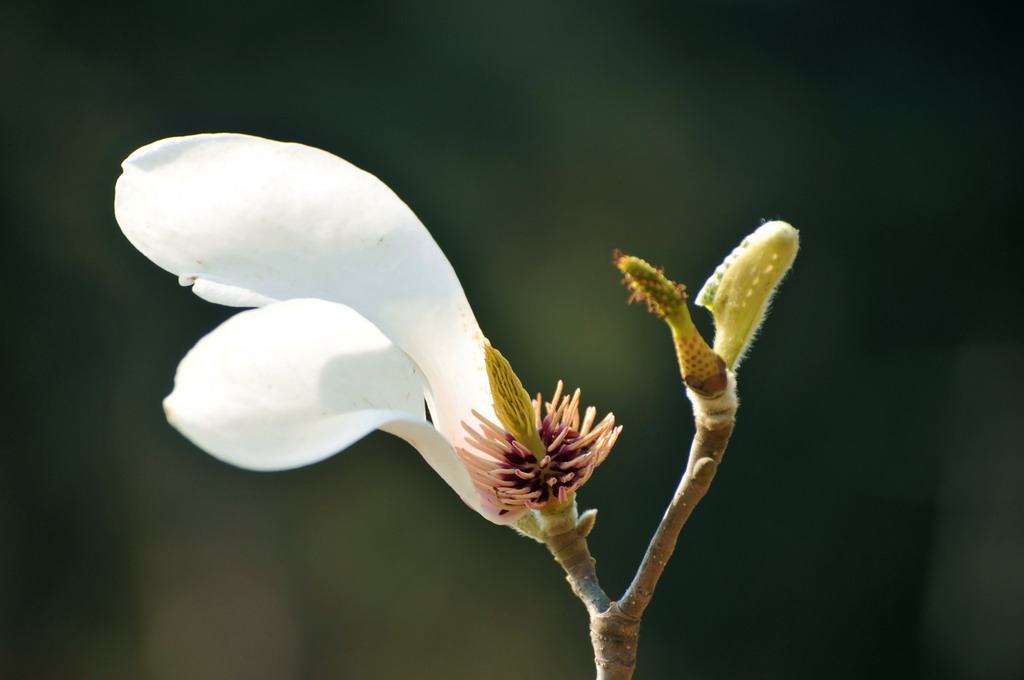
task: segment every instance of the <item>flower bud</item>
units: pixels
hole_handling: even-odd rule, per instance
[[[716,328],[716,332],[713,349],[722,358],[729,369],[734,369],[740,362],[760,327],[771,299],[781,280],[794,261],[799,245],[798,231],[786,222],[772,221],[762,225],[740,243],[717,269],[698,294],[695,303],[712,311]]]
[[[668,279],[662,269],[654,267],[642,259],[616,252],[613,263],[625,276],[625,282],[631,290],[630,302],[637,301],[645,302],[649,310],[667,323],[671,330],[682,377],[686,386],[703,397],[718,396],[726,387],[726,373],[724,363],[707,344],[693,323],[686,302],[685,287]]]

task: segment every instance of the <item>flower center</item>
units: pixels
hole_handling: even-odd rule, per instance
[[[588,407],[581,423],[579,412],[580,391],[576,390],[572,397],[562,395],[563,384],[559,382],[552,400],[545,404],[545,413],[542,418],[540,394],[533,401],[537,431],[543,446],[543,455],[537,456],[510,433],[473,410],[479,422],[477,429],[463,422],[471,448],[457,450],[482,496],[496,507],[499,515],[526,509],[539,509],[552,504],[563,504],[570,500],[570,495],[588,480],[596,467],[606,459],[622,428],[615,426],[614,414],[609,414],[595,426],[596,409]]]

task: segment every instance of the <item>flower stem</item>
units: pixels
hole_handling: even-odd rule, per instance
[[[585,536],[593,522],[580,525],[575,499],[565,507],[555,512],[541,511],[540,521],[543,528],[544,541],[553,556],[566,572],[568,581],[573,591],[583,602],[592,618],[609,608],[610,600],[599,584],[596,572],[596,560],[591,556]]]

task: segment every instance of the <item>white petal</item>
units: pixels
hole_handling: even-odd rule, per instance
[[[216,457],[242,467],[259,470],[275,470],[303,466],[331,456],[378,428],[394,433],[415,445],[427,461],[466,502],[479,511],[480,499],[451,445],[424,418],[423,402],[424,380],[413,363],[371,324],[348,307],[320,300],[300,298],[238,313],[198,342],[179,365],[173,392],[164,401],[169,420],[190,440]]]
[[[218,282],[210,278],[199,279],[188,277],[181,277],[179,283],[184,286],[191,285],[194,293],[205,300],[230,307],[263,307],[277,300],[264,296],[247,289]]]
[[[417,449],[440,476],[452,486],[468,506],[492,522],[498,524],[507,524],[522,518],[523,512],[499,516],[493,504],[484,503],[475,487],[469,488],[463,487],[464,481],[469,479],[465,468],[462,463],[451,456],[453,450],[451,445],[440,432],[422,421],[414,421],[410,419],[395,419],[387,423],[380,425],[379,428],[403,439]],[[449,480],[457,480],[457,484]]]
[[[379,179],[322,150],[241,135],[220,134],[166,139],[139,149],[125,161],[116,189],[115,210],[121,228],[134,245],[158,265],[196,284],[196,293],[226,304],[265,304],[267,300],[313,297],[344,303],[366,317],[415,361],[430,383],[433,420],[452,442],[462,438],[461,420],[468,418],[471,407],[486,413],[492,409],[483,358],[482,335],[453,269],[427,231],[407,206]]]

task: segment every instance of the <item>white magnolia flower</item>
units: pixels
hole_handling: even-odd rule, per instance
[[[592,408],[580,424],[577,396],[553,400],[543,417],[537,399],[537,427],[546,450],[529,452],[497,424],[485,363],[484,338],[452,267],[414,214],[382,181],[339,158],[318,149],[235,134],[211,134],[161,140],[138,150],[125,160],[116,188],[115,213],[123,232],[140,251],[206,300],[232,306],[257,308],[237,314],[201,340],[181,362],[165,406],[169,421],[195,444],[222,460],[248,469],[279,470],[310,464],[331,456],[378,428],[407,440],[468,505],[492,521],[506,524],[552,499],[564,501],[606,456],[618,433],[611,414],[595,426]]]

